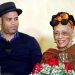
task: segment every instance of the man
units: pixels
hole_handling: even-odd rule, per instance
[[[32,37],[26,34],[24,34],[20,32],[18,32],[18,27],[19,23],[18,21],[18,17],[22,12],[22,10],[21,9],[17,9],[14,3],[12,2],[7,2],[0,5],[0,15],[2,24],[1,25],[0,40],[0,62],[1,70],[2,74],[9,75],[7,74],[11,75],[9,74],[16,75],[28,75],[32,70],[32,69],[36,63],[41,61],[41,56],[42,56],[40,48],[37,42],[34,37]]]

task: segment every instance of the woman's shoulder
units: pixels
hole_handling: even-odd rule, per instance
[[[42,57],[42,62],[47,62],[47,60],[54,57],[58,57],[58,54],[61,52],[59,50],[52,48],[47,49],[43,54]]]
[[[71,64],[73,69],[75,70],[75,44],[73,45],[66,50],[66,51],[69,55],[69,60],[71,57]]]
[[[75,49],[75,44],[71,46],[73,49],[74,51]]]
[[[71,54],[75,54],[75,44],[73,45],[66,50],[66,52],[67,52]]]
[[[46,50],[43,54],[48,53],[50,53],[57,54],[61,52],[57,49],[53,48],[50,48]]]

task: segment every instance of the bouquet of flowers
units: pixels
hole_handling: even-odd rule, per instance
[[[52,58],[50,59],[49,59],[47,63],[37,63],[33,69],[32,73],[28,75],[75,75],[74,71],[72,69],[70,64],[66,62],[62,63],[64,64],[58,62],[60,61],[56,58]]]

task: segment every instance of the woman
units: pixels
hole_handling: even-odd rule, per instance
[[[66,12],[61,12],[57,13],[57,14],[52,16],[52,21],[51,19],[50,24],[53,28],[54,39],[56,44],[57,44],[57,49],[53,49],[51,48],[47,50],[47,51],[43,53],[42,62],[46,63],[49,58],[56,57],[58,58],[59,56],[59,54],[63,53],[67,53],[69,58],[69,60],[71,64],[73,69],[75,69],[75,45],[72,45],[72,43],[74,35],[74,24],[75,26],[74,17],[73,16]]]

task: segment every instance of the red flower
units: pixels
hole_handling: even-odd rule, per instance
[[[67,70],[71,70],[72,68],[70,63],[65,62],[64,64],[65,66],[66,71]]]
[[[57,58],[51,58],[49,59],[48,59],[47,63],[52,66],[60,64],[59,63]]]
[[[33,73],[38,72],[42,69],[42,65],[39,63],[37,63],[34,67],[32,71]]]

